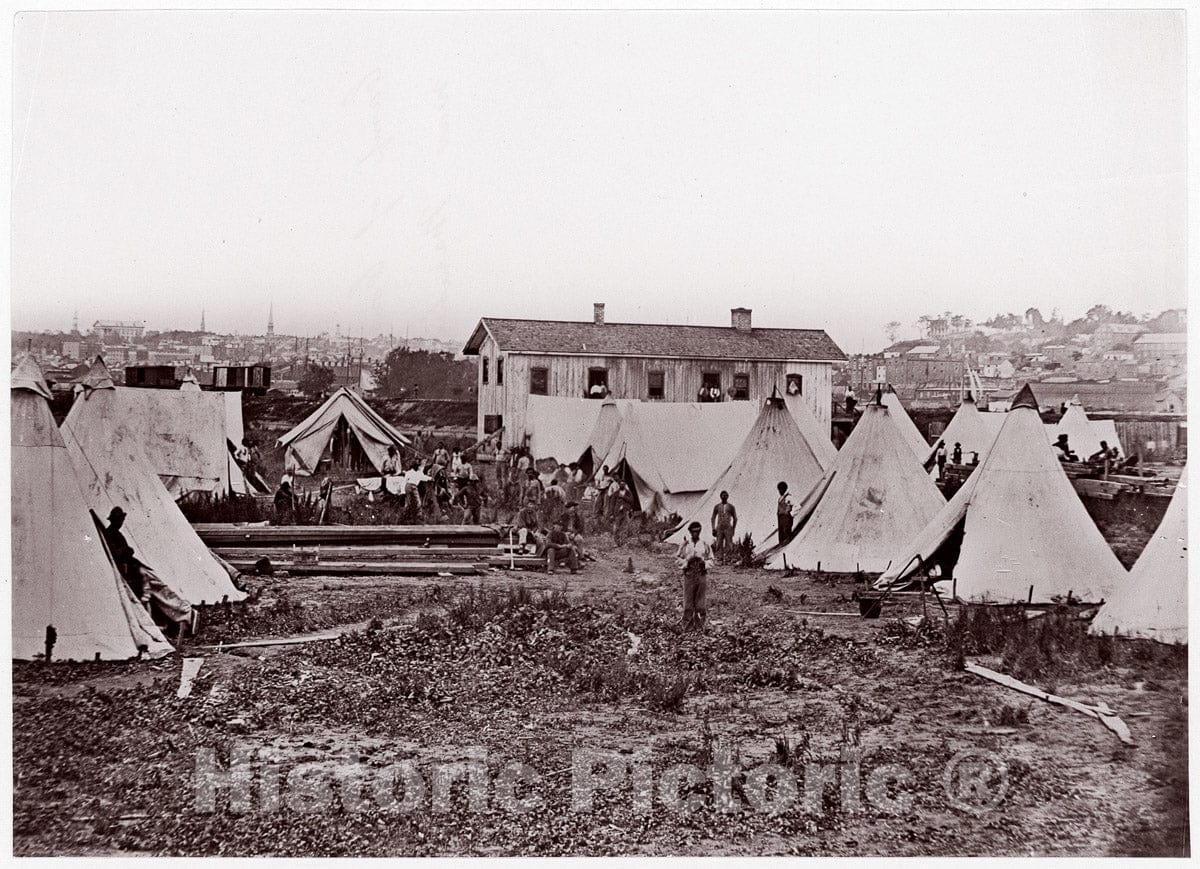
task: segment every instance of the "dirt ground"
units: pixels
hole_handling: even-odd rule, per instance
[[[257,602],[210,616],[185,655],[205,658],[189,697],[179,699],[180,657],[136,664],[14,665],[14,846],[17,854],[340,855],[1187,855],[1187,660],[1180,650],[1140,643],[1093,645],[1072,627],[1028,636],[1049,651],[1033,667],[1039,687],[1089,703],[1104,701],[1128,723],[1136,746],[1125,746],[1096,720],[1002,687],[959,670],[957,654],[1009,673],[1012,655],[954,646],[938,605],[912,596],[889,599],[879,620],[859,618],[854,578],[716,567],[709,576],[709,622],[701,633],[681,633],[679,579],[668,553],[657,547],[616,547],[597,538],[593,561],[578,576],[499,571],[476,578],[327,577],[256,580]],[[338,628],[355,629],[345,637],[295,645],[211,650],[212,644]],[[930,615],[921,632],[903,619]]]

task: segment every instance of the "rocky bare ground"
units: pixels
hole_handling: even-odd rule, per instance
[[[596,540],[600,559],[577,577],[501,572],[482,579],[316,578],[270,580],[244,612],[214,613],[196,643],[301,633],[343,624],[359,630],[339,640],[209,654],[189,698],[177,699],[180,662],[14,666],[14,842],[22,855],[131,853],[228,855],[777,854],[875,855],[1180,854],[1186,850],[1186,658],[1178,651],[1148,644],[1091,642],[1072,613],[1040,620],[1046,627],[975,625],[964,635],[953,607],[948,628],[937,605],[911,597],[889,601],[880,620],[858,619],[854,578],[717,568],[711,578],[709,627],[702,635],[678,633],[678,586],[668,555],[655,547],[613,547]],[[958,671],[961,654],[1085,702],[1105,701],[1128,722],[1138,746],[1126,747],[1095,721]],[[621,782],[596,788],[590,812],[571,809],[587,759],[594,777],[616,769]],[[437,774],[456,762],[483,776],[484,795],[460,782],[439,793]],[[422,781],[422,800],[392,781],[410,773]],[[961,755],[985,771],[973,787]],[[236,769],[244,770],[255,785],[242,793]],[[903,620],[931,616],[920,632]],[[240,751],[256,765],[237,767]]]

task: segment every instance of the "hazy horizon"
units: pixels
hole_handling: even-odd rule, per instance
[[[480,316],[588,320],[594,300],[606,302],[608,320],[728,325],[731,306],[753,307],[755,325],[825,329],[847,353],[883,346],[885,323],[897,319],[901,337],[916,337],[916,317],[949,309],[976,320],[1033,307],[1071,320],[1096,303],[1141,314],[1186,306],[1186,53],[1182,11],[1004,12],[458,12],[454,13],[258,12],[20,13],[14,31],[12,329],[44,330],[108,319],[145,320],[149,329],[198,328],[202,308],[210,331],[259,334],[273,302],[276,333],[345,332],[464,340]]]

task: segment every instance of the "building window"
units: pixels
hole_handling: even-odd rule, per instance
[[[720,372],[702,372],[702,379],[701,388],[697,399],[702,402],[716,402],[721,400],[722,396],[721,391],[720,376]]]
[[[663,371],[650,371],[648,374],[648,398],[653,399],[663,399],[665,396],[664,383],[665,378]]]
[[[748,400],[750,396],[749,393],[749,374],[743,373],[734,374],[733,383],[733,398],[736,400]]]
[[[786,380],[786,391],[788,395],[801,395],[803,392],[803,376],[799,374],[788,374]]]
[[[503,357],[498,357],[496,361],[496,374],[495,381],[496,385],[503,385]]]
[[[530,394],[541,395],[548,395],[548,369],[544,367],[534,367],[530,369]]]
[[[588,369],[587,397],[592,398],[604,398],[608,396],[607,369],[605,368],[593,367]]]
[[[498,431],[503,427],[502,415],[496,414],[484,415],[484,434],[489,435]]]
[[[481,358],[482,385],[487,385],[489,382],[489,365],[490,359],[485,356]]]

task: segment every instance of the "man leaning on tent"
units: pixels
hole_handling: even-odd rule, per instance
[[[194,631],[193,611],[191,605],[172,590],[146,565],[139,560],[121,530],[127,515],[121,507],[115,505],[110,512],[107,525],[103,530],[103,535],[120,574],[142,604],[153,615],[157,615],[173,624],[179,638],[184,635],[185,630]]]

